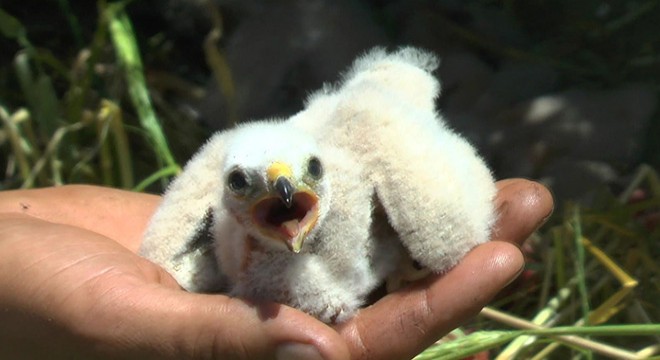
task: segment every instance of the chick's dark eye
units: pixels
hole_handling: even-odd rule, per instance
[[[323,170],[322,165],[319,159],[315,157],[313,157],[309,160],[308,165],[308,171],[309,175],[316,179],[320,179],[323,174]]]
[[[227,182],[230,189],[236,192],[242,192],[247,188],[248,184],[246,176],[242,172],[235,170],[230,173],[227,179]]]

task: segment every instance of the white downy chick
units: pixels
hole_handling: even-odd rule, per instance
[[[218,134],[195,156],[169,188],[145,235],[140,253],[167,269],[186,290],[200,292],[224,291],[236,296],[280,302],[300,309],[326,322],[342,321],[353,315],[364,302],[366,297],[392,269],[402,252],[392,236],[388,241],[372,237],[371,221],[373,188],[362,174],[362,167],[340,149],[318,145],[313,137],[287,122],[257,122]],[[376,247],[388,250],[376,251]]]
[[[495,185],[489,170],[471,146],[447,127],[435,110],[434,101],[439,92],[438,82],[431,74],[438,61],[430,54],[411,48],[405,48],[392,54],[378,49],[358,59],[339,85],[326,88],[311,96],[304,110],[286,121],[278,123],[254,123],[218,134],[195,156],[169,188],[145,235],[141,254],[165,267],[189,291],[225,291],[235,295],[281,302],[303,310],[326,322],[344,321],[363,305],[367,295],[386,278],[397,278],[397,266],[414,261],[435,272],[442,272],[453,266],[473,247],[488,240],[496,216],[493,204]],[[321,165],[320,177],[315,168],[313,158]]]

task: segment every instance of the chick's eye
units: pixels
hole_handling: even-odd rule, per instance
[[[228,187],[233,191],[238,192],[242,192],[247,188],[248,184],[246,176],[242,172],[235,170],[230,173],[227,179]]]
[[[309,160],[308,165],[308,171],[309,175],[316,179],[320,179],[323,174],[323,170],[322,165],[319,159],[315,157],[313,157]]]

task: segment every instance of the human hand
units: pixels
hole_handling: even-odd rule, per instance
[[[442,337],[474,316],[503,288],[518,277],[524,266],[524,260],[519,248],[528,237],[549,218],[553,210],[553,199],[549,191],[538,183],[521,179],[508,179],[496,182],[498,191],[496,202],[499,217],[490,242],[477,246],[457,265],[446,274],[430,276],[409,287],[385,296],[372,306],[361,310],[352,320],[339,326],[338,330],[347,342],[353,359],[411,359]]]
[[[410,358],[477,312],[503,287],[516,277],[523,264],[522,256],[515,245],[523,241],[552,211],[552,198],[541,185],[521,180],[498,182],[501,217],[494,241],[475,248],[460,264],[443,276],[434,276],[410,287],[386,296],[347,322],[332,328],[297,310],[279,304],[256,304],[222,295],[192,294],[181,290],[173,279],[158,266],[136,255],[146,223],[158,204],[159,197],[98,187],[76,186],[0,193],[0,357],[15,358],[47,357],[52,358],[82,357],[93,358],[313,358],[317,354],[326,359],[385,359]]]

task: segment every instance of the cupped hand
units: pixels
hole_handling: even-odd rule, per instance
[[[297,310],[279,304],[255,304],[221,295],[194,294],[183,291],[162,268],[136,255],[146,223],[158,204],[159,197],[93,186],[71,186],[34,190],[0,192],[0,358],[139,358],[296,359],[408,359],[477,313],[496,293],[517,276],[524,263],[517,246],[547,218],[552,210],[552,199],[547,190],[537,183],[517,179],[498,182],[498,206],[501,215],[493,241],[475,248],[458,266],[442,276],[433,276],[414,285],[391,294],[359,312],[355,318],[332,328]]]

